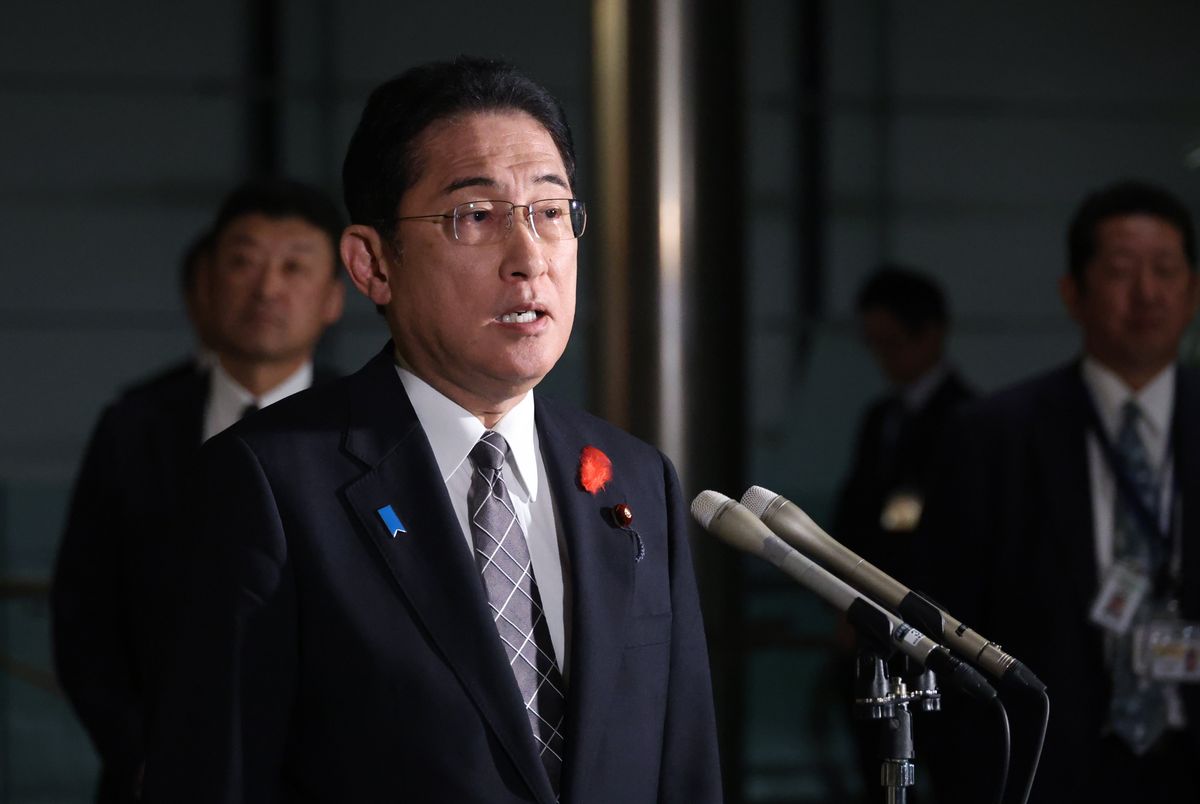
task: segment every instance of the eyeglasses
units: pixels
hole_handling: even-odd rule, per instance
[[[456,242],[466,245],[485,245],[503,241],[512,230],[515,210],[521,208],[536,238],[551,241],[564,241],[578,238],[583,234],[587,220],[585,204],[580,199],[541,199],[526,205],[518,205],[507,201],[483,200],[458,204],[450,213],[400,217],[396,221],[433,220],[449,221],[450,234]]]

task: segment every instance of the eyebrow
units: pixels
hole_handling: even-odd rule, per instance
[[[251,235],[238,233],[230,236],[230,245],[236,247],[244,247],[258,248],[263,246],[262,241]],[[311,253],[320,251],[315,242],[307,240],[292,240],[285,245],[286,252]]]
[[[499,186],[495,180],[485,176],[473,176],[455,180],[446,185],[442,192],[446,195],[468,187],[482,187],[495,188]],[[570,188],[563,177],[555,173],[548,173],[537,176],[533,179],[533,184],[540,184],[547,183],[559,186],[566,190]]]

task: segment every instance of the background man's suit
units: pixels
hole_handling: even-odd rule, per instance
[[[938,447],[958,408],[975,394],[954,369],[948,370],[921,407],[911,411],[900,394],[893,392],[873,403],[862,417],[851,470],[838,496],[830,530],[836,539],[861,556],[907,585],[918,588],[923,576],[922,557],[913,520],[911,528],[890,530],[883,527],[880,520],[886,506],[895,505],[898,495],[923,502],[933,478]],[[829,668],[831,678],[830,693],[844,703],[851,718],[860,777],[865,781],[867,801],[879,793],[878,776],[880,766],[879,723],[855,718],[851,703],[856,698],[854,653],[846,648],[839,650]],[[917,720],[914,736],[920,753],[929,742],[930,723]]]
[[[117,802],[131,800],[135,775],[145,756],[144,723],[152,679],[157,676],[160,644],[166,638],[167,612],[162,603],[170,587],[169,572],[174,563],[163,560],[174,516],[182,500],[186,474],[200,448],[208,376],[188,360],[127,391],[103,413],[93,433],[74,490],[69,516],[57,560],[52,598],[56,669],[62,686],[101,755],[103,768],[99,800]]]
[[[145,727],[170,630],[172,607],[180,569],[176,542],[179,513],[201,443],[211,374],[188,359],[128,390],[103,413],[93,433],[77,480],[56,566],[52,596],[55,663],[59,681],[100,753],[103,767],[98,797],[103,803],[132,801],[135,779],[146,753]],[[319,370],[320,379],[332,376]]]
[[[896,492],[910,492],[922,499],[929,485],[940,439],[958,407],[975,395],[954,370],[950,370],[922,406],[910,412],[897,394],[891,394],[872,404],[864,415],[857,439],[853,465],[839,496],[833,520],[833,533],[837,539],[877,566],[908,584],[915,583],[912,575],[914,560],[911,533],[897,533],[885,530],[879,523],[884,507]]]
[[[937,493],[930,500],[926,522],[933,539],[937,572],[931,590],[957,618],[997,642],[1032,669],[1048,686],[1052,707],[1044,754],[1030,801],[1064,803],[1076,801],[1081,786],[1096,778],[1102,791],[1107,770],[1096,747],[1108,710],[1110,681],[1104,658],[1102,632],[1088,621],[1088,611],[1099,588],[1087,451],[1088,397],[1077,362],[969,406],[951,441],[955,453]],[[1200,372],[1178,369],[1173,420],[1174,470],[1182,503],[1182,617],[1200,621]],[[993,750],[991,716],[959,700],[955,715],[975,736],[957,744],[966,767],[983,752]],[[1023,768],[1026,757],[1016,751],[1031,748],[1036,709],[1017,706],[1012,695],[1006,696],[1013,722],[1014,768]],[[1190,755],[1200,758],[1200,688],[1184,687]],[[985,773],[995,773],[996,754],[982,758]],[[987,787],[965,787],[979,797]]]
[[[489,614],[482,585],[429,445],[396,373],[390,345],[358,374],[272,407],[210,442],[204,457],[207,508],[195,511],[193,570],[205,599],[184,619],[187,639],[169,683],[147,772],[146,795],[151,802],[386,801],[390,802],[554,802],[516,686]],[[686,535],[686,513],[675,473],[662,454],[607,424],[538,396],[535,417],[564,547],[568,634],[566,748],[561,790],[563,802],[703,802],[720,800],[707,659]],[[577,480],[580,450],[591,444],[613,460],[613,481],[594,497]],[[615,526],[610,509],[622,501],[632,508],[637,536]],[[390,504],[407,531],[393,537],[377,511]]]

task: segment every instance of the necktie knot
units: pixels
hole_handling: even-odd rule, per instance
[[[489,430],[482,435],[480,439],[472,449],[469,456],[475,467],[481,471],[493,473],[503,465],[508,448],[506,440],[497,432]]]

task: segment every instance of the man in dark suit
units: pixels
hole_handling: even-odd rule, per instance
[[[55,571],[52,595],[55,659],[59,680],[100,755],[102,766],[97,801],[126,802],[135,800],[145,753],[145,725],[161,658],[161,645],[168,637],[176,560],[170,538],[201,442],[235,421],[249,405],[264,406],[312,384],[312,353],[321,332],[341,315],[343,294],[336,254],[342,219],[332,201],[313,187],[278,181],[245,185],[227,197],[209,234],[200,238],[185,260],[185,292],[189,314],[206,356],[190,358],[127,390],[105,410],[92,435],[76,485]]]
[[[939,443],[957,408],[975,395],[945,356],[950,317],[943,290],[929,277],[906,267],[886,263],[868,277],[859,290],[856,305],[863,339],[892,390],[869,406],[860,424],[851,469],[839,493],[832,522],[835,538],[903,583],[919,586],[923,573],[922,554],[916,537]],[[874,721],[855,722],[854,730],[861,778],[867,781],[865,799],[872,800],[878,793],[877,779],[881,761],[878,723]],[[842,696],[848,707],[856,697],[852,634],[848,626],[839,633],[837,657],[831,668],[839,680]],[[914,735],[922,752],[927,739],[927,721],[917,722]],[[899,662],[891,671],[903,673]]]
[[[601,421],[532,392],[565,349],[574,319],[577,241],[586,224],[585,207],[576,199],[572,140],[559,104],[541,87],[503,63],[464,58],[416,68],[374,90],[353,137],[344,166],[345,198],[353,220],[341,243],[353,284],[381,309],[394,339],[357,374],[294,398],[235,427],[205,448],[203,484],[193,516],[194,574],[205,599],[188,612],[147,769],[147,799],[164,802],[666,802],[718,802],[721,797],[707,656],[688,546],[684,502],[672,464],[660,452]]]
[[[1180,684],[1150,649],[1145,664],[1134,658],[1135,642],[1148,647],[1150,630],[1163,627],[1182,651],[1188,646],[1171,635],[1181,623],[1200,621],[1200,390],[1200,375],[1176,363],[1179,343],[1197,304],[1196,249],[1191,219],[1183,203],[1156,186],[1124,181],[1086,197],[1069,228],[1069,270],[1059,285],[1064,303],[1083,333],[1083,358],[966,408],[953,437],[954,453],[926,511],[936,558],[956,557],[954,566],[943,565],[932,591],[962,620],[1003,645],[1044,680],[1054,704],[1031,802],[1194,802],[1200,799],[1200,699],[1195,678]],[[940,801],[984,801],[994,794],[995,760],[988,719],[976,712],[939,758],[962,773],[934,774],[945,786]],[[1013,725],[1013,770],[1009,785],[1024,781],[1041,716],[1040,705],[1028,696],[1006,694]]]
[[[904,267],[887,265],[874,272],[858,291],[857,306],[863,338],[893,391],[871,404],[864,416],[857,436],[853,464],[838,497],[833,523],[838,539],[892,575],[913,584],[914,547],[911,540],[919,522],[939,440],[957,407],[975,395],[945,358],[945,342],[949,325],[948,309],[941,289],[930,278]]]

